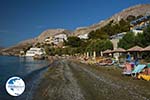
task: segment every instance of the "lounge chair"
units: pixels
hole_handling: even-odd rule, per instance
[[[139,74],[138,77],[138,79],[143,79],[147,81],[150,81],[150,75]]]
[[[116,63],[115,62],[113,59],[111,63],[107,63],[108,66],[110,66]]]
[[[136,66],[132,72],[132,76],[136,77],[136,75],[142,71],[146,66],[147,65],[141,64],[140,64]]]
[[[121,74],[126,75],[131,75],[132,73],[132,67],[130,63],[126,63],[124,69],[123,73]]]
[[[147,64],[148,70],[148,75],[150,75],[150,63]]]
[[[131,75],[132,72],[129,70],[125,71],[121,74],[126,75]]]

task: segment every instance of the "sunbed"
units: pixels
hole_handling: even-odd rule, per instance
[[[134,69],[132,72],[132,76],[136,77],[136,75],[142,71],[146,66],[147,65],[142,64],[138,64]]]
[[[123,73],[121,74],[126,75],[131,75],[132,73],[132,67],[130,63],[126,63],[124,69]]]
[[[150,81],[150,75],[139,74],[138,77],[138,79],[143,79],[147,81]]]

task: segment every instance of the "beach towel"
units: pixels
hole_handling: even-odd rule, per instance
[[[130,63],[126,63],[125,66],[125,68],[122,74],[127,75],[131,75],[132,73],[132,68]]]
[[[138,79],[143,79],[147,81],[150,81],[150,75],[139,74],[138,77]]]
[[[132,72],[132,74],[136,74],[141,72],[141,71],[147,66],[143,64],[139,64],[139,66],[138,64]]]

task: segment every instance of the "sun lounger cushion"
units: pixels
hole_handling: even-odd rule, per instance
[[[143,64],[139,64],[139,66],[138,64],[132,72],[133,73],[137,74],[135,73],[139,73],[147,66]]]
[[[150,75],[146,75],[140,74],[138,75],[138,79],[143,79],[147,81],[150,81]]]
[[[130,71],[125,71],[121,74],[127,75],[131,75],[132,72]]]
[[[150,68],[150,63],[147,64],[148,68]]]

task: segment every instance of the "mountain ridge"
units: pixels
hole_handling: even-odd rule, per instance
[[[74,32],[64,29],[48,29],[44,31],[38,36],[32,39],[29,39],[21,42],[14,46],[8,47],[10,48],[3,49],[0,51],[5,52],[14,52],[12,51],[17,52],[15,51],[20,52],[18,51],[22,50],[22,47],[26,47],[26,46],[34,44],[38,42],[42,42],[45,38],[50,37],[52,37],[56,35],[61,34],[63,33],[68,35],[69,36],[73,35],[76,36],[88,33],[94,30],[100,29],[101,28],[108,24],[109,22],[113,20],[114,22],[118,22],[122,19],[126,19],[129,15],[139,16],[140,15],[146,15],[144,14],[149,13],[150,15],[150,4],[141,4],[139,5],[131,6],[131,7],[124,9],[118,13],[117,13],[110,17],[105,20],[103,20],[95,24],[85,27],[80,27],[76,28],[76,30],[72,31]]]
[[[149,13],[150,15],[150,4],[141,4],[133,6],[132,6],[128,8],[124,9],[118,13],[117,13],[110,17],[105,20],[101,21],[96,24],[93,24],[93,25],[78,29],[73,32],[77,35],[84,34],[88,32],[88,33],[93,30],[95,30],[101,28],[106,25],[111,21],[114,20],[114,22],[117,22],[121,20],[122,19],[126,19],[129,15],[133,15],[137,17],[137,16],[142,15],[146,15],[144,14]]]

